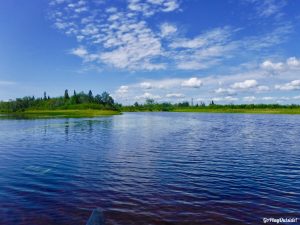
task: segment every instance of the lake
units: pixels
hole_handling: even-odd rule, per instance
[[[71,225],[84,225],[94,208],[98,207],[102,208],[108,225],[172,225],[203,224],[207,225],[228,224],[263,224],[263,218],[300,217],[300,116],[296,115],[213,114],[180,113],[126,113],[119,116],[79,119],[46,119],[28,120],[0,119],[0,224],[7,225]]]

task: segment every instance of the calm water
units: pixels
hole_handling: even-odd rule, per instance
[[[263,217],[300,217],[300,116],[294,115],[201,114],[168,113],[129,113],[119,116],[88,119],[7,120],[0,120],[0,225],[55,225],[84,225],[94,207],[102,207],[108,224],[133,225],[153,224],[157,225],[216,224],[261,224]]]

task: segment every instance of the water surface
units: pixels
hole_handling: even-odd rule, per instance
[[[56,225],[84,225],[93,208],[101,207],[106,217],[108,225],[151,224],[155,225],[216,224],[262,224],[263,217],[300,217],[300,116],[294,115],[205,114],[183,113],[126,113],[120,116],[104,117],[89,119],[52,119],[24,120],[0,119],[0,225]]]

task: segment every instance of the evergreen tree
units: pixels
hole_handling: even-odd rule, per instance
[[[47,95],[45,91],[44,94],[44,98],[42,99],[47,100]]]
[[[88,98],[90,103],[91,103],[95,100],[94,99],[91,89],[88,94]]]
[[[154,99],[152,99],[148,98],[147,100],[146,98],[146,105],[153,105],[155,103]]]
[[[100,96],[99,94],[95,96],[95,102],[98,104],[103,104],[103,103],[101,95]]]
[[[68,89],[66,89],[64,95],[64,99],[67,100],[70,98],[68,93]]]
[[[113,99],[109,94],[110,93],[104,92],[103,92],[101,96],[101,101],[102,99],[103,104],[112,106],[114,104],[114,100]]]
[[[71,104],[78,104],[79,102],[79,98],[75,90],[74,89],[73,96],[71,98]]]

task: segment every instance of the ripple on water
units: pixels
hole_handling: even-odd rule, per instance
[[[189,224],[261,224],[263,217],[299,217],[300,185],[300,147],[300,116],[276,115],[212,114],[158,113],[126,113],[120,116],[94,119],[15,120],[1,119],[0,142],[0,224],[41,224],[45,225],[56,224],[64,225],[85,223],[93,208],[100,207],[104,210],[108,225],[149,224],[157,225],[164,224],[180,225]]]

